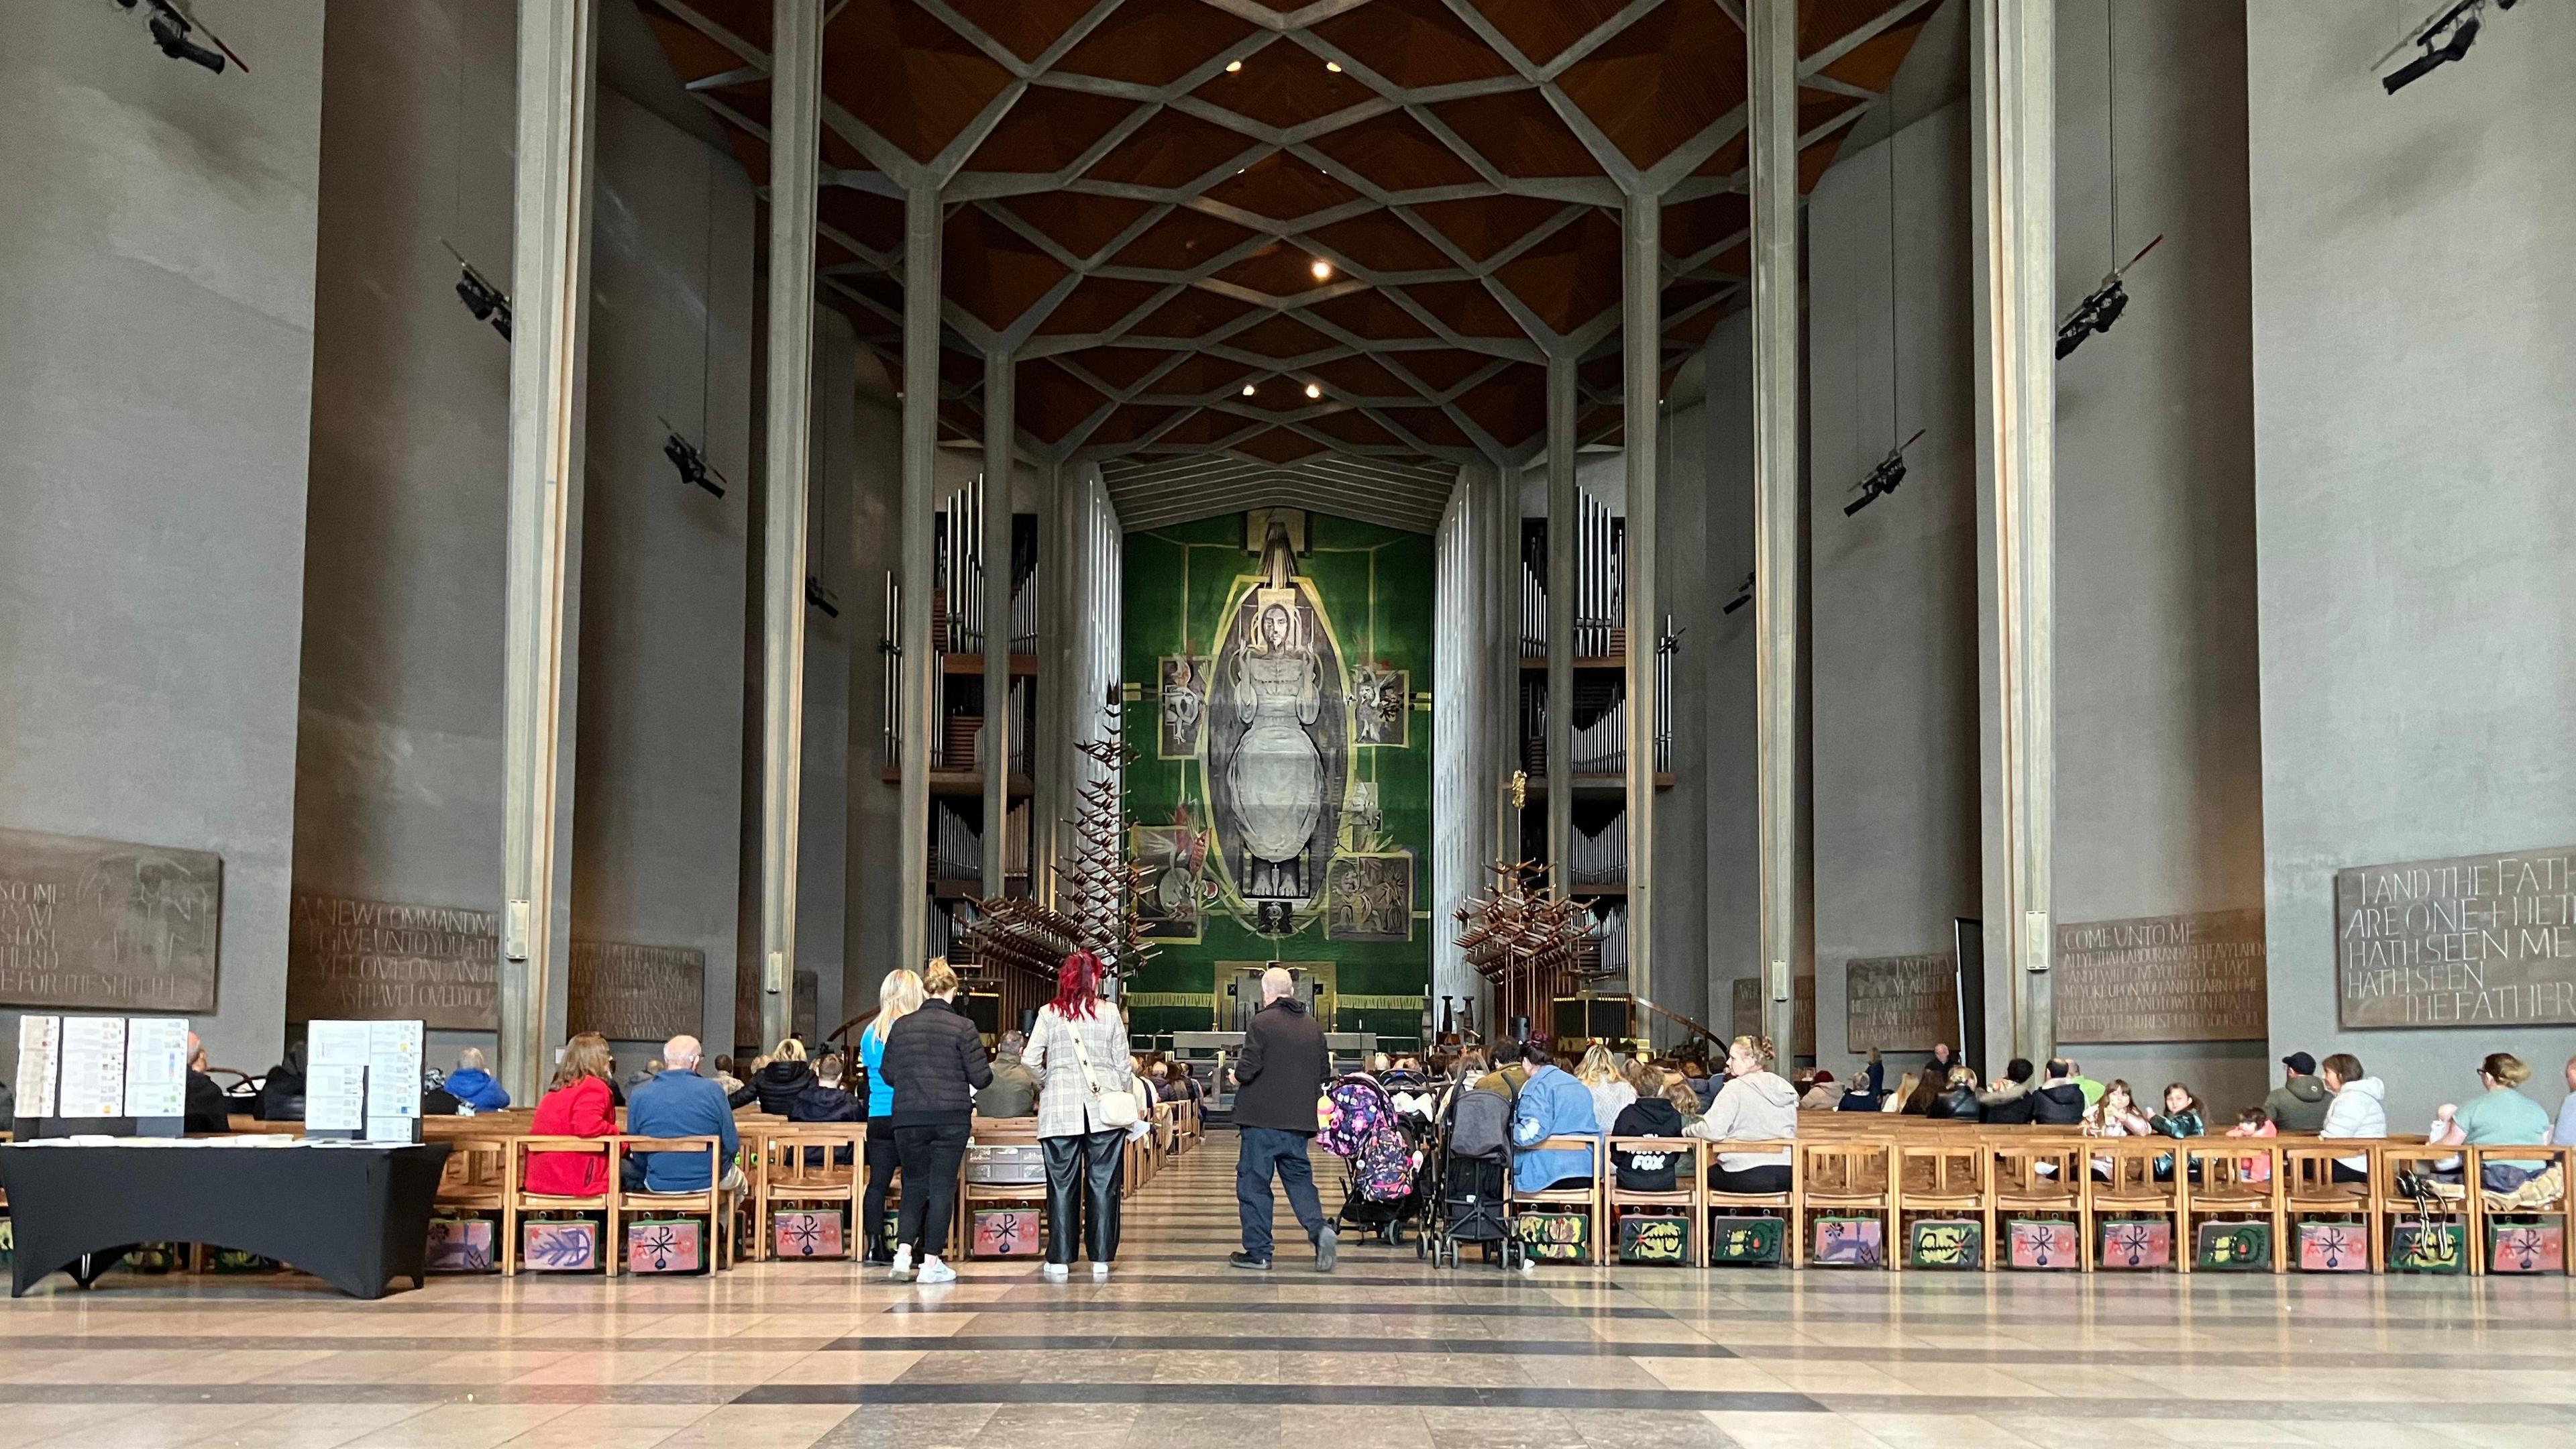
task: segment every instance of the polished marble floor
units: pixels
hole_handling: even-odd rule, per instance
[[[2059,1278],[1759,1270],[1425,1269],[1410,1248],[1349,1247],[1330,1278],[1286,1250],[1269,1276],[1231,1272],[1233,1138],[1218,1132],[1129,1203],[1124,1250],[1111,1283],[1043,1284],[1033,1265],[968,1264],[954,1286],[904,1287],[842,1263],[746,1265],[718,1281],[449,1278],[368,1305],[304,1279],[150,1278],[118,1272],[84,1295],[62,1278],[0,1312],[0,1446],[413,1446],[422,1449],[540,1446],[977,1449],[1460,1446],[1793,1446],[1797,1449],[2261,1444],[2395,1446],[2576,1444],[2576,1289],[2563,1279]]]

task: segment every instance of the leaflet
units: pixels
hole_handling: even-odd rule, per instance
[[[367,1070],[362,1064],[334,1063],[307,1067],[305,1124],[308,1132],[357,1132],[366,1125]]]
[[[124,1099],[126,1023],[123,1017],[68,1017],[63,1019],[58,1115],[65,1118],[111,1118],[125,1116]]]
[[[185,1111],[188,1021],[181,1018],[129,1018],[126,1023],[127,1031],[124,1083],[125,1115],[139,1119],[184,1117]]]
[[[39,1119],[56,1115],[59,1049],[63,1019],[60,1015],[29,1015],[20,1017],[19,1052],[15,1081],[16,1109],[20,1116]]]

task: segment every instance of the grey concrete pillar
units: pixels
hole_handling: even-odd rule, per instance
[[[762,826],[760,1040],[774,1045],[792,1032],[802,747],[813,348],[813,309],[820,114],[821,0],[775,0],[771,122],[764,497]]]
[[[1629,196],[1624,208],[1623,355],[1623,448],[1626,484],[1624,575],[1626,645],[1626,790],[1628,987],[1637,996],[1658,996],[1653,960],[1654,818],[1656,801],[1657,645],[1661,633],[1657,571],[1658,432],[1661,382],[1660,233],[1661,196]]]
[[[989,898],[1006,894],[1006,838],[1011,730],[1009,714],[1012,505],[1016,363],[1006,351],[987,356],[985,373],[984,600],[985,619],[983,776],[984,780],[983,893]]]
[[[1031,805],[1030,892],[1033,899],[1050,905],[1054,902],[1053,869],[1059,857],[1057,817],[1064,812],[1063,740],[1067,734],[1063,696],[1069,661],[1063,647],[1071,631],[1065,622],[1072,617],[1069,608],[1056,606],[1069,573],[1063,462],[1048,458],[1039,469],[1037,574],[1033,586],[1040,590],[1041,607],[1037,611],[1036,732],[1030,752],[1034,794]]]
[[[1797,727],[1799,520],[1799,342],[1797,0],[1750,0],[1748,106],[1751,213],[1756,615],[1757,821],[1763,1028],[1784,1063],[1795,1053],[1794,980],[1799,733]]]
[[[567,615],[573,603],[583,455],[592,158],[594,153],[597,27],[594,0],[526,0],[519,9],[506,572],[504,720],[504,917],[498,979],[499,1073],[514,1098],[532,1101],[550,1074],[551,1046],[563,1027],[548,1005],[561,997],[559,974],[568,948],[568,915],[559,888],[572,834],[569,752],[573,744]]]
[[[1547,456],[1548,518],[1547,594],[1548,614],[1547,694],[1544,739],[1549,879],[1557,896],[1568,895],[1572,789],[1571,728],[1577,589],[1576,522],[1579,510],[1576,473],[1577,365],[1572,355],[1556,355],[1549,358],[1547,376]]]
[[[938,720],[942,662],[932,641],[934,483],[941,327],[941,254],[943,203],[937,188],[915,187],[907,194],[900,443],[902,484],[901,552],[904,601],[897,642],[901,652],[900,839],[904,869],[890,885],[899,902],[898,965],[919,970],[928,958],[929,893],[929,754]]]
[[[1980,345],[1980,470],[1993,495],[2001,849],[2003,865],[2004,960],[2012,983],[2015,1054],[2044,1062],[2056,1047],[2051,982],[2053,759],[2053,460],[2054,380],[2053,5],[2050,0],[1977,0],[1973,7],[1972,104],[1979,203],[1975,210],[1977,321]]]

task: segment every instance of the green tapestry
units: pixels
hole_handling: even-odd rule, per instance
[[[1125,775],[1131,851],[1154,869],[1142,911],[1159,952],[1131,984],[1137,1031],[1236,1029],[1250,971],[1275,958],[1311,975],[1328,1029],[1418,1038],[1430,970],[1431,717],[1433,542],[1430,537],[1298,509],[1262,509],[1126,535],[1123,572],[1125,736],[1138,756]]]

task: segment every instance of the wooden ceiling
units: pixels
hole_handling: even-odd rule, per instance
[[[1663,350],[1669,375],[1746,289],[1745,60],[1738,0],[826,0],[819,296],[847,314],[893,372],[899,362],[905,191],[935,186],[944,197],[942,435],[980,440],[982,355],[1003,346],[1019,357],[1015,423],[1032,453],[1085,461],[1217,454],[1278,469],[1327,454],[1408,463],[1527,459],[1543,447],[1545,359],[1579,358],[1585,440],[1617,437],[1622,198],[1663,195]],[[1905,57],[1938,0],[1800,0],[1802,182],[1810,187]],[[755,183],[767,181],[771,0],[637,0],[684,83],[720,118]]]

